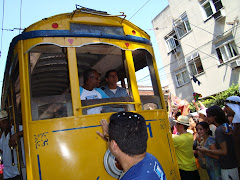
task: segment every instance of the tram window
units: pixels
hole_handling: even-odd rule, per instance
[[[19,72],[19,63],[17,63],[15,67],[13,67],[14,71],[13,75],[12,76],[12,84],[13,98],[14,108],[16,120],[17,124],[22,124],[22,117],[21,108],[20,99],[21,101],[20,89]],[[17,59],[16,62],[18,62],[18,61]]]
[[[95,97],[89,98],[83,97],[81,89],[80,90],[81,103],[83,107],[85,106],[96,105],[96,106],[88,108],[83,108],[83,114],[94,114],[111,112],[126,111],[134,111],[135,109],[134,105],[130,103],[128,104],[123,104],[126,102],[133,102],[133,97],[132,99],[131,92],[126,85],[124,80],[129,76],[126,75],[123,58],[122,52],[123,53],[121,49],[115,46],[103,44],[94,44],[88,45],[82,47],[76,48],[78,69],[79,81],[79,86],[84,88],[84,79],[83,75],[87,70],[92,69],[96,70],[99,74],[99,79],[102,80],[97,88],[102,88],[104,91],[104,86],[106,85],[105,76],[106,72],[113,69],[118,72],[118,79],[122,87],[126,89],[130,96],[125,97],[121,97],[105,98],[97,97],[98,99],[93,98]],[[104,106],[101,103],[112,103]],[[98,77],[94,77],[93,81]]]
[[[62,48],[57,45],[39,45],[31,49],[29,53],[30,75],[31,100],[32,120],[38,120],[58,118],[65,117],[73,115],[71,97],[70,89],[69,72],[68,67],[67,52],[66,48]]]
[[[148,110],[161,109],[162,107],[160,99],[159,90],[155,73],[151,54],[148,51],[144,50],[134,50],[136,51],[133,51],[134,67],[135,66],[137,82],[138,88],[143,110]]]
[[[119,35],[124,36],[124,33],[122,25],[121,27],[113,26],[105,26],[95,25],[83,24],[71,23],[70,26],[70,30],[78,30],[76,31],[84,33],[101,34],[106,34]]]

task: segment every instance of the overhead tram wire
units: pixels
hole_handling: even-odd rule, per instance
[[[212,40],[204,44],[197,48],[195,48],[185,43],[187,45],[195,49],[194,50],[198,49],[196,50],[198,50],[204,54],[212,58],[217,59],[217,58],[210,55],[204,52],[199,50],[199,48],[203,47],[204,46],[209,43],[213,42],[215,40]],[[196,27],[208,33],[217,37],[218,36],[220,35],[216,35],[201,28],[191,23],[189,24],[194,25],[192,26]],[[176,62],[176,61],[173,62],[168,64],[158,69],[158,71],[160,71],[166,67]],[[229,31],[233,30],[233,29],[238,27],[240,25],[237,25],[224,32],[221,34],[224,34]],[[172,70],[171,72],[162,74],[161,76],[159,73],[160,79],[163,76],[167,76],[167,74],[169,74],[173,72]],[[148,77],[150,75],[148,75],[144,77],[137,81],[141,81]],[[159,30],[156,28],[154,29],[148,29],[151,30]],[[205,70],[210,68],[214,66],[211,66],[205,69]],[[158,40],[157,38],[155,42],[152,43],[156,43]],[[222,0],[218,0],[218,1],[214,3],[214,4],[220,1]],[[235,45],[238,47],[240,47],[237,44]],[[232,11],[235,11],[237,9],[239,9],[237,8],[234,10]],[[207,8],[211,8],[209,7],[211,6],[207,7]],[[162,29],[168,28],[166,27]],[[204,59],[200,59],[203,60],[204,60]],[[232,13],[231,11],[230,13]],[[204,58],[206,59],[208,58]]]
[[[200,28],[200,27],[189,22],[189,24],[193,25],[193,26],[198,28],[201,29],[201,30],[206,32],[217,37],[218,36],[220,35],[216,35],[210,32],[205,30],[206,29]],[[161,29],[170,28],[171,30],[172,27],[171,25],[171,27],[159,28],[158,27],[154,29],[147,29],[150,30],[157,30]],[[226,16],[230,14],[234,11],[238,9],[239,9],[240,6],[238,6],[238,7],[226,15]],[[223,34],[224,34],[230,30],[231,30],[235,27],[233,27],[228,30],[222,33]],[[217,1],[213,3],[216,4],[216,3],[222,1],[220,0]],[[191,19],[189,18],[194,16],[188,16],[188,19]],[[155,42],[151,42],[153,43],[157,42],[158,39],[157,38]],[[206,8],[210,8],[210,5],[206,7]],[[197,14],[193,15],[196,16],[196,15]],[[235,26],[236,27],[239,25]]]
[[[152,0],[148,0],[145,4],[136,11],[128,20],[129,20],[135,16],[148,2]]]
[[[21,31],[21,26],[22,12],[22,0],[20,2],[20,22],[19,35]]]
[[[6,29],[4,29],[4,16],[5,4],[5,0],[3,0],[3,9],[2,13],[3,11],[2,17],[2,21],[1,36],[1,40],[0,45],[1,43],[0,50],[0,57],[1,59],[2,48],[3,38],[3,34],[4,30],[6,31],[10,31],[19,30],[19,35],[22,29],[23,30],[21,27],[22,12],[22,0],[21,0],[20,5],[20,28]]]
[[[3,0],[3,9],[2,22],[2,27],[1,31],[2,29],[1,36],[1,42],[0,53],[0,57],[1,59],[2,48],[3,36],[3,32],[4,18],[4,12],[5,4],[5,0]]]
[[[203,61],[209,58],[209,57],[219,60],[215,57],[212,57],[212,56],[200,50],[198,50],[207,44],[212,42],[213,40],[210,41],[197,48],[195,48],[189,45],[190,44],[183,43],[195,49],[196,51],[196,49],[203,53],[204,54],[208,56],[208,58],[201,58],[201,61]],[[172,73],[173,72],[175,71],[171,71],[163,74],[162,72],[161,76],[159,73],[159,77],[161,78],[165,78],[166,75],[167,77],[167,75]],[[175,62],[172,62],[158,69],[159,72],[162,68],[163,69],[168,66],[177,62],[178,61],[173,61]],[[203,70],[205,70],[209,69],[217,65],[215,64],[213,65],[208,67]],[[147,76],[143,78],[137,81],[140,81],[146,78]],[[228,30],[223,33],[226,33],[228,31],[230,31],[232,28]],[[184,57],[179,57],[182,58]],[[238,24],[237,26],[239,26]]]
[[[195,50],[201,48],[210,43],[214,41],[215,40],[211,40],[202,45],[196,48],[193,49]],[[160,70],[174,63],[175,63],[175,61],[170,63],[166,65],[165,65],[162,67],[157,70]],[[232,30],[232,29],[237,27],[240,26],[240,24],[236,26],[231,28],[228,30],[222,33],[225,34],[227,32]],[[187,54],[184,56],[189,56],[187,55],[191,54],[191,52]],[[183,43],[187,45],[189,44]],[[211,58],[211,55],[207,55],[210,56]],[[155,40],[158,41],[158,39]],[[205,54],[207,53],[202,53]],[[215,57],[214,59],[216,59]]]

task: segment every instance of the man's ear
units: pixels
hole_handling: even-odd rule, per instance
[[[114,150],[115,151],[119,149],[119,147],[115,140],[112,140],[112,147]]]
[[[106,82],[108,82],[108,78],[105,78]]]

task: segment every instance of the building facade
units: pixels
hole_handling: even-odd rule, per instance
[[[180,98],[191,102],[194,92],[202,94],[203,98],[210,96],[228,89],[233,84],[239,84],[240,80],[240,10],[240,0],[234,0],[230,1],[226,0],[168,0],[169,5],[152,20],[152,22],[164,67],[165,72],[168,78],[170,92],[176,95]]]

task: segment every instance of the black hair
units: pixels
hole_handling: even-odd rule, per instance
[[[175,117],[176,120],[181,114],[181,112],[177,112],[174,117]]]
[[[84,85],[88,80],[91,75],[95,72],[97,72],[97,71],[93,69],[88,69],[90,70],[86,70],[83,74],[84,81]]]
[[[219,106],[215,105],[210,107],[206,110],[207,116],[208,117],[215,117],[215,121],[219,124],[227,123],[228,121],[224,111]]]
[[[187,130],[189,127],[190,126],[184,125],[182,124],[184,128],[184,130]]]
[[[130,112],[119,112],[114,114],[110,116],[109,131],[109,141],[114,140],[118,145],[121,151],[130,156],[139,155],[145,153],[147,148],[147,144],[148,136],[146,123],[144,117],[139,114]]]
[[[200,125],[204,128],[202,129],[209,130],[207,131],[208,135],[211,135],[212,137],[212,132],[209,127],[209,124],[207,122],[203,121],[196,124],[196,128],[198,124],[199,125]]]
[[[112,70],[107,71],[105,75],[105,78],[108,78],[110,73],[112,72],[116,72],[118,76],[118,74],[117,71],[112,69]]]

